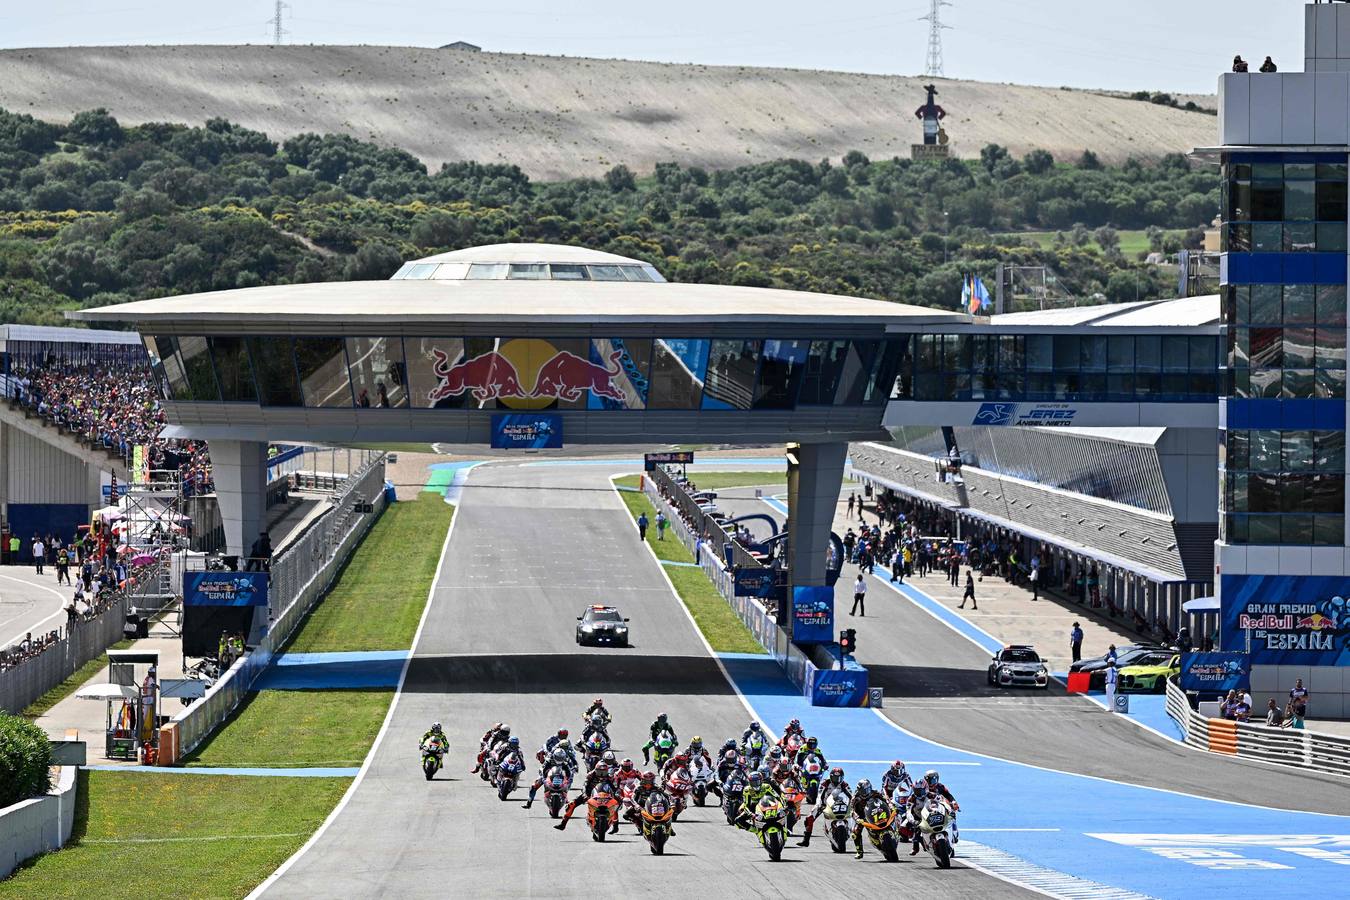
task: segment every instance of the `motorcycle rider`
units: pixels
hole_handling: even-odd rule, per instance
[[[543,746],[536,755],[537,760],[542,763],[545,759],[549,757],[556,746],[563,741],[569,740],[569,732],[567,728],[559,728],[555,735],[548,738]]]
[[[904,761],[897,759],[883,775],[882,782],[882,791],[888,798],[893,796],[898,787],[911,788],[914,783],[912,778],[907,771]]]
[[[583,720],[589,722],[597,713],[601,715],[605,728],[612,722],[612,716],[607,708],[604,707],[604,703],[602,698],[597,697],[583,715]]]
[[[837,793],[842,793],[852,802],[853,793],[844,775],[844,770],[837,766],[831,769],[827,778],[820,786],[816,807],[808,814],[805,820],[805,833],[803,839],[799,842],[799,846],[805,847],[809,846],[815,821],[824,811],[832,796]]]
[[[632,799],[632,806],[625,812],[625,816],[637,826],[639,835],[641,833],[640,815],[647,799],[651,794],[660,789],[656,781],[656,774],[650,771],[645,771],[641,773],[639,782],[634,791]],[[670,836],[675,836],[673,820],[668,824]]]
[[[516,736],[510,736],[506,742],[497,746],[492,755],[494,765],[499,768],[509,759],[516,758],[522,771],[525,767],[523,756],[520,746],[520,739]]]
[[[650,739],[642,748],[645,762],[650,762],[651,752],[663,734],[668,733],[671,740],[672,746],[678,747],[678,737],[668,721],[667,714],[662,712],[650,726]]]
[[[740,829],[749,830],[757,806],[761,799],[767,796],[772,796],[782,802],[783,798],[778,786],[769,779],[764,778],[763,774],[758,771],[751,771],[747,778],[747,785],[742,798],[742,806],[735,823]]]
[[[919,825],[922,816],[923,810],[929,799],[928,787],[925,781],[921,780],[913,784],[905,811],[905,825],[911,828],[913,835],[911,856],[917,855],[923,844],[923,840]]]
[[[744,766],[740,756],[735,750],[725,750],[717,766],[717,777],[718,781],[724,784],[732,772],[738,770],[743,770]]]
[[[818,746],[818,739],[814,736],[809,736],[796,755],[794,762],[799,771],[804,771],[804,764],[813,757],[817,758],[822,771],[826,770],[828,766],[826,759]]]
[[[471,774],[477,774],[480,770],[487,753],[493,749],[498,743],[510,737],[510,727],[498,721],[486,731],[480,742],[480,748],[477,758],[475,767],[471,770]]]
[[[869,779],[862,779],[857,784],[852,801],[852,809],[855,819],[852,834],[855,847],[855,858],[863,859],[862,833],[867,804],[874,798],[879,798],[889,808],[889,801],[881,793],[874,789]]]
[[[696,735],[684,751],[684,755],[689,756],[692,776],[695,767],[701,758],[703,764],[715,771],[720,770],[720,759],[716,766],[710,753],[703,743],[701,737]],[[721,777],[719,771],[716,779],[708,783],[708,790],[720,798],[722,794],[720,784]]]
[[[741,746],[745,746],[752,735],[758,735],[762,737],[768,737],[763,734],[761,726],[758,721],[752,721],[742,735],[741,740]]]
[[[559,746],[554,748],[549,757],[542,763],[538,777],[533,783],[529,791],[528,798],[523,808],[530,809],[549,770],[555,767],[561,767],[567,774],[567,780],[569,785],[576,772],[575,757],[569,757],[568,751]]]
[[[553,827],[558,830],[564,830],[578,805],[588,801],[595,792],[602,791],[618,798],[615,782],[607,764],[600,762],[587,776],[581,794],[568,803],[562,821]],[[618,827],[617,817],[611,825],[610,833],[617,833]]]
[[[804,739],[805,735],[799,719],[793,718],[787,725],[782,736],[777,741],[778,745],[785,747],[790,736],[794,735]]]
[[[960,806],[948,788],[941,781],[937,769],[930,769],[925,772],[922,782],[926,785],[929,795],[941,796],[950,803],[953,813],[959,812]],[[954,815],[950,825],[952,844],[959,843],[959,834]]]
[[[434,722],[428,730],[424,734],[420,746],[424,751],[428,742],[434,738],[439,741],[440,747],[440,751],[443,752],[448,749],[449,745],[448,739],[443,730],[440,722]]]
[[[607,726],[608,722],[604,716],[599,713],[594,713],[590,718],[586,726],[583,731],[582,740],[582,745],[585,746],[594,735],[598,734],[602,736],[606,744],[611,743],[607,730]]]

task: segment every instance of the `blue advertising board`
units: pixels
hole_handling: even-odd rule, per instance
[[[1258,665],[1334,666],[1350,664],[1350,614],[1347,610],[1346,594],[1350,594],[1350,580],[1338,576],[1221,575],[1221,649],[1227,651],[1246,651],[1250,640],[1251,663]]]
[[[798,643],[826,643],[833,640],[833,619],[834,593],[832,587],[818,586],[797,586],[793,588],[792,617],[792,640]]]
[[[774,570],[760,567],[737,567],[734,571],[734,596],[743,597],[757,597],[766,599],[774,595]]]
[[[1197,691],[1203,693],[1225,693],[1235,689],[1245,691],[1250,690],[1250,657],[1245,653],[1207,652],[1183,653],[1181,659],[1180,686],[1183,691]]]
[[[506,413],[492,415],[490,446],[494,449],[557,449],[563,447],[563,421],[561,415],[549,413]]]
[[[246,572],[209,571],[184,573],[184,606],[267,606],[269,574],[265,572]]]
[[[868,671],[859,667],[843,669],[813,669],[810,701],[813,706],[852,707],[861,707],[870,705]]]

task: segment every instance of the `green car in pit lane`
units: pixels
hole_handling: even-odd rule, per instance
[[[1159,693],[1165,692],[1167,678],[1180,673],[1180,656],[1168,651],[1161,653],[1153,653],[1146,656],[1137,663],[1123,667],[1118,672],[1120,689],[1124,691],[1142,693],[1146,692]]]

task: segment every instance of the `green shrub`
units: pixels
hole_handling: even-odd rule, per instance
[[[0,808],[12,805],[47,791],[50,787],[49,768],[51,764],[51,747],[44,731],[23,718],[0,712]]]

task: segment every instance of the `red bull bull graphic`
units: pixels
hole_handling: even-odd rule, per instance
[[[1350,617],[1346,597],[1350,592],[1350,579],[1334,576],[1223,575],[1221,579],[1221,648],[1226,651],[1245,651],[1249,644],[1253,663],[1260,665],[1306,665],[1315,666],[1350,665]]]
[[[439,380],[437,385],[428,393],[429,405],[434,406],[440,400],[469,393],[478,402],[510,397],[525,397],[515,366],[504,356],[495,350],[452,364],[449,355],[439,349],[431,349],[434,360],[433,371]]]
[[[590,408],[642,408],[647,380],[619,341],[560,340],[561,349],[551,342],[531,337],[493,341],[445,339],[424,349],[433,384],[419,388],[425,392],[426,406],[461,406],[465,401],[453,402],[458,397],[481,405],[490,403],[508,408],[526,410],[575,405]],[[475,343],[482,352],[470,355]],[[470,353],[458,348],[468,343]],[[591,359],[585,358],[589,344]],[[485,343],[492,348],[483,350]]]
[[[624,371],[619,362],[623,355],[622,350],[611,353],[607,365],[599,365],[566,351],[560,351],[540,366],[531,397],[551,397],[570,402],[577,402],[589,391],[597,396],[619,401],[624,401],[624,395],[612,381]]]

